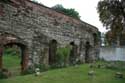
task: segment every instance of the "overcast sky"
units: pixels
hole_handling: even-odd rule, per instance
[[[97,27],[99,30],[99,31],[103,32],[107,31],[105,29],[102,25],[102,24],[99,20],[98,14],[96,9],[98,1],[101,1],[99,0],[35,0],[39,2],[40,2],[46,6],[51,7],[57,4],[61,4],[66,8],[73,8],[77,11],[78,11],[81,17],[81,20],[86,22]]]

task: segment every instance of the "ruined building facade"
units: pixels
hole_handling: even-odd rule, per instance
[[[89,54],[84,52],[86,52],[86,43],[91,45],[91,50],[89,53],[91,60],[95,60],[96,59],[98,43],[97,39],[98,29],[95,27],[91,25],[81,21],[57,12],[53,10],[52,9],[28,0],[8,0],[11,2],[0,2],[0,70],[2,67],[2,60],[3,50],[4,46],[9,45],[16,45],[20,47],[22,51],[21,56],[22,61],[21,68],[22,66],[22,71],[29,67],[33,66],[35,64],[44,64],[48,65],[51,64],[52,59],[54,59],[55,53],[56,48],[63,46],[70,45],[74,46],[73,49],[73,55],[76,55],[78,59],[79,59],[84,62],[85,62],[85,54]]]

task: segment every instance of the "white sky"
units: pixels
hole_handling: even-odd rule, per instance
[[[101,1],[99,0],[35,0],[39,2],[40,2],[46,6],[51,7],[57,4],[61,4],[66,8],[73,8],[77,11],[78,11],[81,17],[81,20],[86,22],[97,27],[99,30],[99,31],[104,32],[106,32],[106,30],[102,25],[102,24],[99,20],[98,14],[96,9],[98,1]]]

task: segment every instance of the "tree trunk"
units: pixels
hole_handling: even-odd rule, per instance
[[[117,35],[117,47],[120,47],[120,35]]]

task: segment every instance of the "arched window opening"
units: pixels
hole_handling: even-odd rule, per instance
[[[52,65],[56,63],[56,57],[57,45],[57,41],[53,39],[53,40],[50,41],[49,46],[49,65]]]

